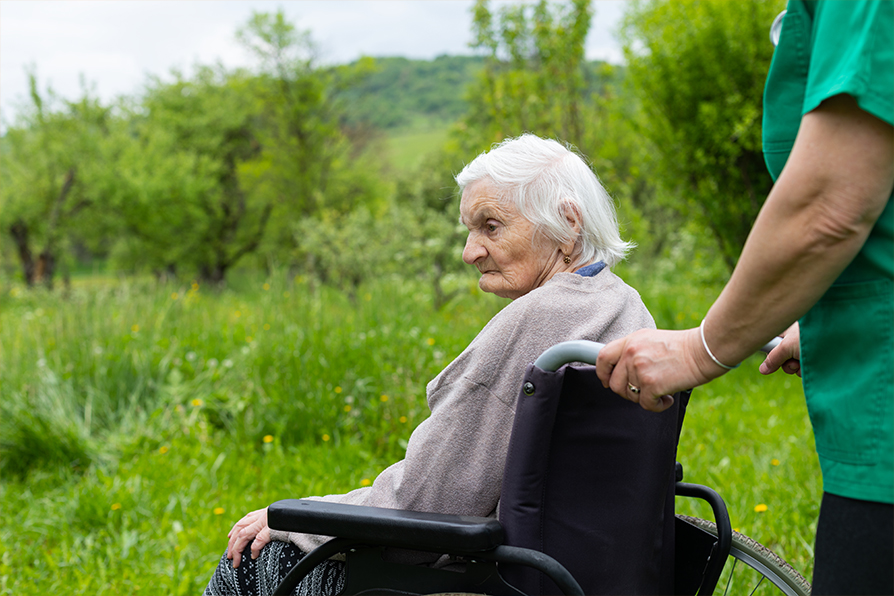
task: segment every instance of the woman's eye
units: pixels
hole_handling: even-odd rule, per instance
[[[488,232],[494,232],[497,230],[497,226],[494,224],[489,223],[485,225]]]

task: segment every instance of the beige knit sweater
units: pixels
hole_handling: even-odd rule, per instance
[[[527,366],[548,348],[562,341],[584,339],[605,343],[642,328],[654,328],[654,322],[637,292],[605,268],[593,278],[560,272],[541,287],[510,303],[490,321],[466,349],[427,385],[427,399],[432,415],[415,429],[410,438],[405,458],[386,468],[370,486],[339,495],[308,498],[318,500],[382,507],[477,516],[493,516],[500,496],[502,477],[517,397]],[[273,540],[290,541],[307,553],[325,541],[323,537],[270,530]]]

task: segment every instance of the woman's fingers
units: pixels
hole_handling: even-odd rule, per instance
[[[789,374],[798,374],[800,377],[800,342],[799,325],[795,323],[781,335],[783,338],[779,345],[768,353],[766,358],[759,368],[760,372],[765,375],[770,374],[780,369]]]
[[[622,397],[639,404],[645,409],[658,412],[664,411],[674,403],[671,393],[704,383],[709,379],[700,368],[701,364],[695,355],[701,345],[697,329],[682,331],[642,330],[608,344],[601,350],[596,364],[597,374],[604,385]]]
[[[245,516],[238,522],[234,526],[229,535],[227,551],[227,557],[233,561],[233,567],[237,568],[241,562],[242,552],[247,544],[255,538],[262,529],[266,528],[266,508],[251,512]]]
[[[251,545],[251,556],[253,560],[258,558],[260,552],[264,546],[270,542],[270,537],[269,528],[265,525],[263,529],[260,530]]]

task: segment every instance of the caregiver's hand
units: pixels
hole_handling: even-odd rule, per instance
[[[600,351],[596,365],[597,374],[605,387],[609,387],[617,394],[639,404],[645,409],[658,412],[665,410],[674,403],[671,394],[698,386],[722,375],[725,371],[710,360],[702,346],[699,328],[680,331],[656,330],[641,330],[608,344]]]
[[[259,555],[261,549],[271,540],[267,523],[267,509],[263,508],[249,513],[233,526],[228,536],[227,558],[233,560],[233,568],[237,568],[242,561],[242,552],[249,541],[253,540],[251,548],[252,559],[256,559]]]
[[[765,360],[759,367],[760,372],[765,375],[770,374],[781,368],[785,373],[801,376],[800,355],[800,336],[798,323],[796,322],[783,333],[780,335],[783,339],[778,346],[769,352]]]

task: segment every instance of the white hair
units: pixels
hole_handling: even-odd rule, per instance
[[[548,237],[561,244],[574,240],[574,231],[566,216],[566,209],[570,207],[578,217],[580,229],[577,246],[579,253],[574,255],[582,265],[602,260],[610,267],[623,260],[634,244],[621,239],[614,204],[594,173],[578,153],[554,140],[543,139],[533,134],[525,134],[519,137],[507,139],[490,150],[479,155],[455,177],[461,193],[470,185],[486,178],[494,184],[503,200],[511,201],[520,214]]]

